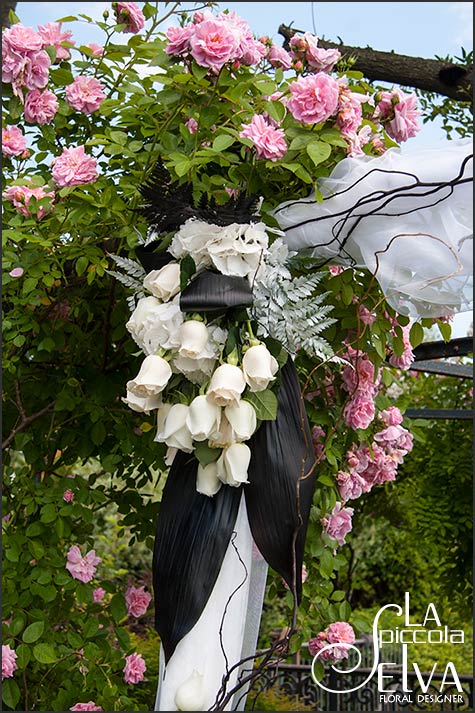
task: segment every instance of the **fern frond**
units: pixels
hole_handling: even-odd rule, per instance
[[[135,292],[142,292],[143,288],[142,281],[137,280],[129,275],[125,275],[119,272],[111,270],[106,270],[107,274],[109,274],[114,277],[122,284],[126,287],[133,290]]]
[[[136,261],[129,258],[125,258],[114,254],[110,254],[109,257],[111,257],[118,266],[129,276],[138,280],[143,281],[146,275],[145,271],[141,264]]]

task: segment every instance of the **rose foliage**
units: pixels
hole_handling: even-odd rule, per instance
[[[137,710],[143,681],[157,676],[131,644],[126,619],[145,612],[150,601],[142,582],[129,582],[114,573],[113,552],[107,563],[96,545],[105,510],[114,503],[130,540],[152,546],[168,444],[155,440],[156,425],[144,406],[146,392],[131,395],[139,409],[124,405],[125,385],[138,375],[142,358],[125,325],[130,320],[129,291],[109,273],[117,267],[112,256],[135,260],[135,250],[147,233],[139,190],[161,158],[174,181],[191,184],[196,202],[204,196],[222,204],[238,191],[261,198],[261,221],[275,228],[269,212],[288,197],[303,197],[347,155],[378,154],[415,134],[418,119],[413,98],[400,92],[379,96],[334,53],[326,54],[312,35],[295,36],[289,53],[265,38],[257,39],[238,16],[200,8],[188,17],[177,4],[114,3],[98,25],[103,33],[103,44],[77,45],[73,29],[64,30],[60,21],[38,29],[24,27],[16,16],[3,38],[4,280],[4,584],[3,639],[6,655],[2,701],[9,710]],[[387,306],[374,277],[361,270],[323,267],[314,291],[332,316],[322,335],[339,360],[316,358],[296,348],[296,360],[314,433],[317,485],[308,538],[300,640],[307,640],[337,622],[351,621],[351,608],[335,584],[335,573],[345,563],[344,545],[358,512],[358,498],[396,477],[397,466],[411,449],[411,438],[380,386],[392,377],[388,357],[406,369],[426,324],[410,323]],[[168,300],[178,293],[175,274],[145,286],[154,299]],[[218,396],[229,386],[228,374],[211,387]],[[293,274],[308,274],[309,264],[296,262]],[[62,19],[68,23],[93,20],[83,15]],[[292,594],[273,581],[290,603]],[[203,328],[195,322],[192,343]],[[249,366],[249,380],[259,378]]]

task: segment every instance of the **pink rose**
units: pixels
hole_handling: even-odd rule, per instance
[[[25,67],[23,78],[23,83],[27,88],[31,90],[45,87],[48,81],[49,75],[49,70],[51,62],[49,55],[43,50],[41,50],[30,54]]]
[[[403,347],[403,353],[399,356],[394,353],[390,354],[389,363],[393,366],[400,369],[405,370],[409,369],[415,358],[409,336],[410,332],[410,325],[402,327]]]
[[[125,33],[129,33],[136,34],[142,30],[145,24],[145,18],[141,9],[134,2],[115,2],[111,4],[114,9],[117,24],[125,24],[126,26],[123,31]]]
[[[349,648],[355,641],[355,634],[351,625],[346,622],[334,622],[327,627],[326,632],[328,643],[334,645],[331,650],[334,660],[340,660],[344,658],[348,658]]]
[[[16,23],[10,28],[4,29],[3,33],[3,42],[7,47],[9,49],[22,53],[34,52],[43,48],[43,39],[33,28],[24,26],[20,23]]]
[[[15,268],[14,268],[8,273],[12,278],[16,278],[21,277],[24,273],[24,269],[21,267],[17,267]]]
[[[85,46],[90,49],[95,57],[99,57],[103,56],[104,52],[104,48],[96,43],[92,42],[85,45]]]
[[[343,86],[340,91],[338,110],[336,121],[337,126],[339,127],[343,135],[351,135],[358,131],[361,124],[363,116],[362,109],[362,103],[368,100],[369,96],[352,92],[344,86]]]
[[[263,43],[255,39],[251,29],[246,21],[238,15],[235,11],[227,12],[220,12],[217,19],[225,23],[229,30],[235,34],[238,39],[239,45],[237,50],[235,59],[238,59],[241,63],[249,66],[260,62],[266,55],[267,49]],[[210,19],[214,19],[211,14]]]
[[[330,72],[333,67],[341,57],[341,53],[335,49],[328,50],[318,47],[318,38],[306,31],[303,35],[299,34],[294,35],[290,40],[291,54],[294,60],[301,61],[308,66],[309,69],[315,72]]]
[[[190,38],[190,50],[193,57],[200,66],[209,67],[216,75],[226,63],[238,58],[239,54],[239,35],[223,21],[212,19],[208,19],[194,26],[194,31]]]
[[[124,669],[124,681],[128,684],[136,684],[141,682],[144,678],[144,674],[146,670],[146,666],[145,662],[140,654],[134,653],[125,657],[126,663]]]
[[[63,500],[68,503],[72,502],[74,499],[74,493],[72,490],[68,489],[64,491],[63,496]]]
[[[61,187],[91,183],[95,181],[98,175],[96,165],[96,160],[92,157],[85,155],[85,146],[81,145],[73,148],[65,148],[60,156],[54,160],[52,174],[52,176],[57,185]]]
[[[38,31],[43,41],[43,47],[54,47],[56,51],[56,56],[55,61],[58,62],[62,60],[69,59],[71,55],[68,47],[64,47],[63,42],[73,46],[76,43],[71,39],[72,35],[72,31],[68,30],[63,32],[61,23],[57,22],[50,22],[44,26],[38,25]]]
[[[379,413],[379,418],[388,426],[397,426],[401,424],[403,420],[403,417],[399,408],[395,406],[391,406],[384,410]]]
[[[324,647],[328,646],[328,643],[326,635],[326,631],[322,631],[308,641],[308,646],[310,654],[314,657],[321,652]],[[319,656],[319,660],[326,661],[334,661],[330,649],[322,652]]]
[[[346,405],[343,413],[346,425],[354,430],[369,428],[368,427],[373,420],[375,415],[375,405],[372,396],[367,395],[361,391],[357,391]]]
[[[305,124],[314,124],[323,122],[335,114],[338,106],[339,90],[339,85],[337,81],[322,71],[314,75],[299,78],[290,84],[289,88],[291,95],[287,106],[293,117],[298,121]]]
[[[256,148],[256,154],[257,158],[263,158],[275,161],[283,157],[287,150],[287,144],[285,140],[285,133],[283,129],[277,128],[269,124],[262,115],[254,115],[251,120],[250,124],[244,125],[240,133],[240,137],[250,139]]]
[[[190,133],[191,134],[192,134],[196,133],[199,127],[198,123],[195,118],[190,117],[185,123],[185,125],[188,129]]]
[[[378,443],[373,442],[371,450],[366,446],[361,446],[356,452],[359,462],[355,469],[367,483],[371,487],[374,485],[395,480],[398,462],[396,458],[386,453],[385,449],[381,447]]]
[[[104,710],[99,706],[96,706],[94,702],[90,701],[86,703],[78,703],[69,709],[71,711],[100,711]]]
[[[86,583],[90,581],[94,578],[96,571],[96,566],[103,560],[95,555],[95,550],[91,550],[83,557],[78,546],[71,546],[68,552],[66,568],[70,573],[72,577],[82,582]]]
[[[139,617],[145,614],[152,598],[151,594],[145,590],[143,586],[137,588],[132,586],[127,589],[125,596],[129,616]]]
[[[381,120],[387,132],[393,139],[399,143],[415,136],[420,129],[418,122],[418,118],[423,112],[417,108],[418,101],[417,97],[414,93],[406,94],[398,88],[397,90],[381,92],[379,101],[376,108],[375,117]]]
[[[291,56],[285,49],[278,45],[273,44],[268,51],[267,58],[272,67],[280,67],[285,70],[290,69],[292,65]]]
[[[10,201],[18,212],[28,217],[35,215],[38,220],[41,220],[46,214],[52,210],[52,203],[54,199],[54,193],[47,191],[42,187],[34,186],[31,184],[22,186],[12,186],[5,190],[3,194],[4,199]],[[30,204],[31,197],[40,202],[44,198],[50,198],[48,205],[37,206],[35,214]]]
[[[323,440],[326,436],[325,431],[319,426],[317,425],[312,428],[312,442],[315,456],[318,462],[323,462],[326,458]]]
[[[334,507],[331,514],[324,517],[322,522],[328,535],[337,541],[339,545],[343,545],[345,542],[345,538],[352,528],[352,516],[354,512],[353,508],[342,507],[342,502],[337,502]]]
[[[355,471],[346,472],[344,471],[338,471],[336,479],[338,484],[339,492],[343,501],[359,498],[363,493],[367,492],[371,489],[367,482]]]
[[[106,95],[103,92],[103,85],[96,78],[80,75],[74,79],[74,81],[66,87],[66,100],[70,107],[87,115],[91,114],[99,108]]]
[[[332,276],[336,276],[341,274],[344,270],[345,268],[341,266],[333,265],[329,265],[328,268],[329,271]]]
[[[24,108],[26,121],[30,123],[36,123],[40,125],[49,124],[54,118],[57,112],[59,106],[57,98],[51,91],[47,90],[42,92],[35,88],[34,90],[27,93]]]
[[[106,593],[106,592],[103,588],[99,587],[93,590],[93,599],[94,603],[100,603],[103,599]]]
[[[195,29],[193,24],[190,24],[183,27],[169,27],[165,33],[168,40],[168,43],[165,48],[165,52],[170,55],[182,55],[190,51],[190,39]]]
[[[15,671],[18,667],[16,663],[17,655],[13,649],[8,645],[2,645],[2,680],[6,678],[13,677]]]
[[[358,307],[358,315],[360,319],[364,324],[369,325],[373,324],[377,318],[376,314],[367,309],[362,303]]]
[[[26,139],[20,128],[16,126],[8,126],[4,129],[2,129],[2,154],[9,156],[22,156],[27,150]]]

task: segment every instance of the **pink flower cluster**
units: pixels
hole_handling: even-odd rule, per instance
[[[291,96],[288,101],[287,108],[295,119],[304,124],[317,124],[325,121],[336,114],[338,108],[339,94],[339,82],[324,72],[319,73],[303,77],[298,77],[296,81],[292,82],[289,87]]]
[[[334,507],[331,513],[322,518],[321,523],[325,528],[326,533],[333,539],[337,541],[340,546],[345,544],[345,537],[352,529],[352,517],[354,512],[353,508],[343,507],[341,502],[337,502]]]
[[[255,39],[248,24],[234,12],[214,14],[207,10],[195,12],[192,22],[182,27],[172,27],[167,30],[166,35],[168,42],[165,50],[168,54],[186,59],[192,58],[201,66],[209,68],[211,73],[216,74],[227,64],[236,68],[241,64],[248,65],[258,64],[265,56],[267,52],[266,45]]]
[[[100,81],[92,77],[81,75],[76,77],[72,83],[67,86],[66,91],[66,100],[70,107],[87,115],[91,114],[99,108],[106,95],[102,92],[104,88]]]
[[[54,192],[48,191],[42,186],[35,186],[30,183],[29,185],[15,186],[11,186],[3,192],[3,198],[12,203],[17,212],[21,213],[27,217],[32,217],[34,214],[38,220],[41,220],[48,212],[52,210],[52,203],[54,199]],[[47,205],[37,205],[34,211],[30,203],[32,197],[38,202],[45,198],[49,199]]]
[[[389,363],[395,367],[404,370],[408,370],[413,362],[415,357],[410,340],[410,326],[408,325],[402,327],[403,351],[401,355],[391,354],[389,358]]]
[[[348,142],[348,155],[353,156],[362,155],[362,148],[370,139],[372,135],[372,129],[368,126],[361,127],[363,117],[362,104],[370,100],[369,95],[353,92],[348,87],[346,78],[339,79],[340,90],[336,123],[342,135]]]
[[[252,118],[250,124],[244,124],[239,136],[251,140],[256,150],[256,157],[275,161],[283,157],[287,150],[287,144],[285,140],[285,134],[284,130],[278,127],[271,119],[267,119],[262,115],[255,114]]]
[[[2,681],[6,678],[13,677],[15,671],[18,667],[17,662],[16,664],[17,655],[13,649],[8,645],[2,645]]]
[[[310,72],[330,72],[341,57],[341,53],[336,49],[326,49],[318,47],[318,38],[310,33],[306,32],[303,34],[295,34],[290,40],[290,55],[293,61],[294,68],[298,71],[306,70]]]
[[[78,703],[73,706],[74,707],[69,708],[70,711],[101,711],[103,710],[101,706],[96,706],[96,704],[92,701],[90,701],[86,703]]]
[[[378,120],[382,122],[387,132],[396,142],[400,143],[414,137],[421,128],[418,122],[418,117],[423,113],[418,108],[418,101],[417,97],[414,93],[406,94],[399,89],[389,91],[384,91],[379,94],[379,100],[376,107],[375,116]]]
[[[38,31],[43,40],[43,47],[54,47],[56,54],[55,61],[57,62],[69,59],[71,55],[68,47],[76,43],[71,38],[73,33],[69,30],[63,32],[61,23],[57,22],[51,22],[44,26],[38,25]]]
[[[97,565],[103,560],[96,556],[94,550],[87,552],[86,555],[82,556],[79,547],[75,545],[68,550],[66,568],[70,573],[72,577],[82,582],[87,583],[93,579],[95,575]]]
[[[144,674],[146,670],[146,665],[141,655],[141,654],[134,653],[125,657],[124,678],[125,683],[130,684],[137,684],[144,680]]]
[[[145,614],[152,598],[151,594],[145,590],[144,586],[138,587],[130,586],[127,590],[125,596],[126,603],[129,616],[139,617]]]
[[[374,419],[375,413],[374,397],[376,396],[381,376],[380,371],[376,371],[374,366],[366,354],[350,347],[346,356],[350,363],[345,366],[342,371],[342,386],[351,396],[344,409],[344,416],[347,426],[355,430],[360,429],[366,429]]]
[[[355,634],[351,625],[346,622],[334,622],[327,627],[324,631],[318,633],[317,636],[309,640],[308,644],[309,652],[313,657],[319,654],[319,659],[331,662],[335,662],[348,657],[350,646],[354,644],[355,640]],[[322,650],[328,646],[328,649]]]
[[[5,127],[7,128],[2,128],[2,154],[8,156],[18,156],[25,159],[29,154],[26,143],[26,139],[20,128],[16,126]]]
[[[145,24],[145,18],[141,9],[134,2],[113,2],[112,6],[114,10],[117,24],[123,24],[126,26],[122,32],[136,34],[142,30]]]
[[[413,445],[413,436],[401,425],[402,417],[400,410],[396,407],[389,407],[380,413],[379,417],[383,422],[385,428],[374,435],[371,448],[364,444],[352,447],[346,454],[347,470],[339,471],[336,477],[341,497],[345,501],[358,498],[364,493],[369,492],[373,486],[395,480],[398,466],[412,449]]]
[[[69,148],[65,148],[60,156],[55,159],[53,163],[52,176],[56,184],[61,187],[79,185],[94,182],[97,177],[96,159],[85,154],[85,147],[81,144],[80,146]]]
[[[48,90],[40,91],[39,89],[35,89],[26,95],[24,107],[25,120],[30,123],[36,123],[40,125],[49,124],[54,118],[58,110],[59,104],[57,99],[54,93]]]

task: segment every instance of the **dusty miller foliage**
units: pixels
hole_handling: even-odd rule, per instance
[[[112,270],[106,270],[107,273],[113,276],[122,284],[127,288],[131,290],[133,294],[127,297],[127,303],[131,313],[135,308],[139,299],[146,297],[143,288],[143,281],[146,275],[144,268],[136,261],[132,259],[111,254],[109,255],[123,272]]]

